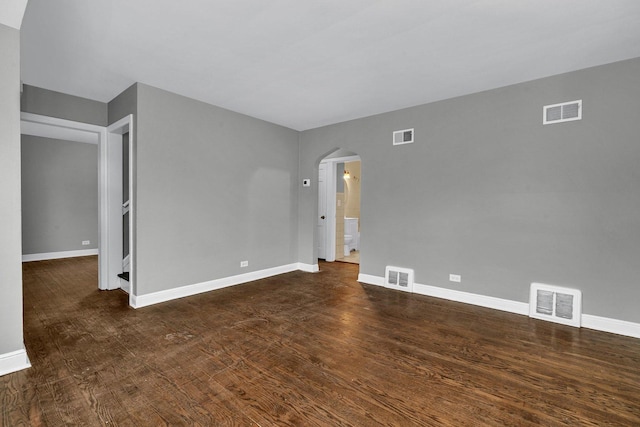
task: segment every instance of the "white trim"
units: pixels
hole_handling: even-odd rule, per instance
[[[143,295],[136,295],[130,294],[131,307],[140,308],[147,306],[194,295],[236,285],[266,278],[298,270],[299,263],[285,265],[261,270],[214,280],[199,283],[166,290]]]
[[[336,210],[337,164],[349,162],[362,161],[360,155],[351,155],[342,157],[330,158],[325,158],[321,160],[320,164],[326,164],[325,189],[326,187],[326,218],[325,231],[326,235],[325,240],[325,260],[328,262],[334,262],[336,259],[336,233],[337,225]]]
[[[21,112],[21,134],[70,141],[93,144],[99,144],[100,135],[104,127],[96,125],[78,122],[30,113]]]
[[[108,191],[107,136],[106,127],[30,113],[21,112],[21,133],[34,134],[45,137],[58,137],[62,131],[66,139],[83,142],[83,138],[98,139],[98,167],[99,171],[98,180],[99,186],[98,190],[99,202],[99,239],[98,248],[99,256],[98,289],[108,289],[108,255],[109,250],[108,233],[109,229],[108,220]]]
[[[26,369],[32,367],[25,349],[18,350],[0,355],[0,376]]]
[[[65,251],[45,253],[30,254],[26,254],[22,255],[22,262],[26,262],[46,260],[77,257],[87,256],[98,255],[98,249],[96,248],[94,249],[77,250],[69,251]]]
[[[636,338],[640,338],[640,323],[636,323],[632,322],[609,318],[592,315],[582,314],[582,327],[595,330],[613,333]]]
[[[337,181],[336,177],[337,171],[337,163],[339,162],[328,161],[327,164],[325,180],[326,196],[326,214],[327,220],[325,226],[326,237],[325,242],[326,247],[325,252],[325,260],[328,262],[334,262],[336,258],[336,236],[337,220],[336,216],[337,210],[336,204],[337,200]]]
[[[329,163],[327,162],[343,163],[361,161],[361,157],[360,156],[356,154],[356,155],[345,156],[341,157],[329,158],[325,158],[320,162],[324,162]]]
[[[522,315],[529,315],[529,304],[525,303],[488,296],[460,291],[414,283],[414,292],[423,295],[435,297],[474,305]]]
[[[413,292],[417,294],[428,296],[490,308],[522,315],[528,315],[529,311],[529,304],[487,296],[449,289],[414,283],[413,288]],[[384,277],[374,276],[359,274],[358,281],[379,286],[384,286],[385,281]]]
[[[297,262],[297,270],[303,271],[305,272],[314,273],[319,272],[319,265],[317,264],[309,264]]]
[[[107,127],[105,131],[106,138],[102,148],[102,153],[106,161],[101,171],[101,175],[106,185],[104,199],[101,200],[105,207],[104,213],[104,222],[109,225],[105,231],[104,237],[105,250],[102,252],[104,259],[101,265],[105,267],[102,272],[106,289],[122,289],[129,294],[129,305],[134,306],[136,288],[135,281],[136,274],[135,241],[134,242],[135,228],[134,218],[136,205],[133,190],[134,180],[134,147],[135,143],[134,120],[133,114],[129,114]],[[129,199],[123,205],[122,182],[122,147],[123,135],[129,132],[129,177]],[[129,255],[123,260],[122,248],[123,244],[122,227],[125,210],[129,212]],[[129,271],[129,281],[120,279],[117,275],[124,271]]]
[[[379,286],[384,287],[384,277],[375,276],[361,273],[359,273],[358,276],[357,281],[362,283]]]
[[[529,316],[529,304],[521,302],[476,294],[414,283],[414,293],[459,302],[475,305],[526,316]],[[581,319],[581,327],[636,338],[640,338],[640,323],[636,323],[622,320],[608,318],[586,314],[582,314]],[[358,282],[384,287],[384,277],[362,274],[358,274]]]

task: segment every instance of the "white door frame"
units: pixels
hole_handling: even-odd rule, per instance
[[[107,137],[106,142],[102,147],[102,157],[107,160],[100,165],[105,167],[104,176],[106,187],[104,205],[106,207],[105,218],[107,225],[105,232],[108,237],[105,249],[108,259],[104,263],[107,272],[105,280],[109,282],[108,289],[115,289],[122,288],[129,293],[130,306],[134,306],[136,288],[134,282],[135,278],[134,221],[133,173],[134,131],[133,115],[128,115],[106,128]],[[123,177],[122,170],[122,155],[123,137],[124,133],[129,133],[128,155],[129,159],[128,175],[129,204],[127,208],[129,212],[129,231],[128,235],[129,243],[129,282],[117,276],[124,271],[123,248],[123,204],[122,181]]]
[[[326,170],[327,164],[321,162],[318,169],[319,170],[318,177],[318,210],[316,219],[318,234],[318,258],[327,260],[326,245],[325,243],[327,234],[327,223],[326,219],[327,215],[327,205],[326,188],[327,184],[326,179]]]
[[[327,164],[326,173],[326,200],[327,220],[325,228],[326,235],[325,244],[326,261],[331,262],[335,261],[336,257],[336,208],[337,164],[346,162],[361,161],[359,154],[336,158],[324,159],[320,162]]]
[[[122,226],[121,201],[114,200],[111,191],[113,187],[111,181],[113,176],[122,175],[121,148],[120,149],[120,163],[114,163],[114,154],[117,150],[108,142],[117,140],[113,136],[120,132],[120,143],[123,129],[133,130],[133,115],[128,116],[108,128],[100,126],[35,114],[21,112],[21,134],[72,141],[98,144],[98,162],[99,174],[98,178],[99,210],[99,265],[98,288],[104,290],[120,288],[119,277],[110,273],[117,268],[121,270]],[[113,212],[117,212],[117,218],[120,222],[120,231],[114,230],[113,225]],[[132,179],[133,169],[130,164],[129,172],[131,176],[129,180],[131,203],[133,205]],[[133,138],[134,133],[130,131],[130,154],[134,143]],[[134,270],[135,266],[132,260],[130,276],[135,277]],[[133,233],[133,226],[130,222],[130,243]],[[116,250],[120,250],[120,256],[113,257]],[[130,296],[130,303],[135,297],[131,291]],[[131,244],[130,253],[135,253]],[[132,223],[132,213],[129,217]],[[119,191],[121,195],[121,183]]]

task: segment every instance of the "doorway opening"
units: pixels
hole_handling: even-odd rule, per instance
[[[23,112],[21,116],[21,134],[63,140],[89,143],[98,145],[98,262],[98,288],[104,290],[117,289],[121,288],[129,292],[129,302],[131,306],[135,300],[135,265],[133,255],[135,251],[132,237],[134,233],[133,213],[134,197],[129,198],[125,212],[123,205],[123,186],[125,181],[128,189],[127,193],[132,196],[132,156],[134,141],[129,137],[127,155],[123,155],[123,135],[133,135],[133,116],[129,115],[108,127],[88,124]],[[129,287],[117,276],[124,271],[125,262],[127,263],[131,279]],[[126,158],[128,168],[123,168],[123,158]],[[124,254],[126,246],[130,255],[127,259]],[[123,171],[127,176],[126,181],[123,176]]]
[[[318,184],[318,234],[318,258],[329,262],[338,261],[360,264],[360,242],[361,238],[360,223],[360,195],[361,173],[361,158],[356,154],[342,150],[338,150],[321,160],[319,167]]]

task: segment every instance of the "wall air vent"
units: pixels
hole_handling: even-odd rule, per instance
[[[560,287],[538,283],[532,283],[530,290],[530,308],[529,313],[530,317],[554,322],[576,327],[581,327],[581,291],[579,290]]]
[[[385,287],[404,291],[409,292],[413,292],[414,274],[413,270],[399,267],[387,266],[385,270]]]
[[[411,129],[399,130],[393,132],[393,145],[399,145],[413,143],[414,141],[414,130],[412,127]]]
[[[571,121],[582,119],[582,99],[574,101],[551,105],[545,106],[543,108],[543,125],[550,124]]]

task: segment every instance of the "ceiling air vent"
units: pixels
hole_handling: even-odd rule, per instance
[[[582,99],[574,101],[551,105],[545,106],[543,108],[543,124],[550,124],[571,121],[582,119]]]
[[[554,322],[577,327],[581,327],[581,291],[577,290],[538,283],[532,283],[530,290],[530,317]]]
[[[385,270],[385,287],[409,292],[413,292],[414,273],[412,269],[401,268],[399,267],[387,266]]]
[[[406,144],[414,142],[414,130],[412,127],[411,129],[399,130],[393,132],[393,145],[399,145]]]

